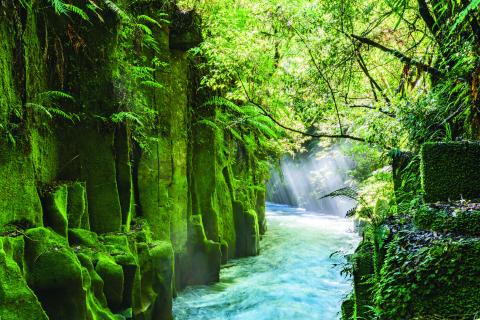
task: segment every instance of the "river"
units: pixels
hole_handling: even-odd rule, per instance
[[[183,291],[174,301],[175,320],[251,320],[275,320],[279,319],[298,320],[311,319],[330,320],[339,319],[341,301],[351,289],[351,280],[340,274],[340,267],[333,267],[346,261],[342,254],[330,256],[334,252],[352,253],[359,240],[358,236],[354,233],[352,221],[341,217],[325,214],[309,212],[299,208],[294,208],[282,205],[267,204],[268,231],[261,241],[261,252],[259,256],[235,260],[222,268],[220,282],[214,285],[190,287]]]

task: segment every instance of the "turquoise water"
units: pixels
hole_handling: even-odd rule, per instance
[[[197,320],[201,319],[216,320],[224,319],[253,320],[270,320],[283,319],[294,320],[315,319],[328,320],[339,319],[341,301],[351,289],[350,279],[341,276],[339,268],[333,265],[345,262],[341,254],[330,257],[331,253],[338,251],[350,254],[359,240],[357,235],[353,232],[353,222],[336,216],[308,212],[302,209],[280,205],[268,204],[267,210],[268,231],[261,241],[261,252],[259,256],[232,261],[221,270],[221,282],[213,285],[187,288],[174,301],[175,320]]]

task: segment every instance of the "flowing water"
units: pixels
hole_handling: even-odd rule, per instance
[[[213,285],[187,288],[174,301],[175,320],[195,320],[199,319],[218,320],[230,319],[249,320],[274,320],[281,319],[296,320],[317,319],[326,320],[339,319],[341,301],[351,289],[350,280],[340,275],[339,267],[333,266],[346,262],[342,254],[330,256],[335,251],[351,253],[359,240],[353,229],[352,221],[332,215],[308,212],[302,209],[281,205],[267,204],[268,231],[261,241],[261,254],[256,257],[234,260],[222,269],[220,282]]]

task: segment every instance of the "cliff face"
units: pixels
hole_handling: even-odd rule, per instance
[[[214,119],[217,110],[203,105],[209,94],[198,90],[199,71],[195,67],[197,61],[186,52],[201,42],[198,18],[193,12],[181,12],[169,1],[90,2],[90,7],[81,8],[89,15],[89,22],[75,14],[57,15],[47,2],[6,0],[0,3],[0,262],[0,319],[170,319],[172,299],[176,291],[190,284],[203,284],[218,280],[220,264],[232,258],[258,254],[259,233],[265,230],[264,184],[267,174],[255,165],[255,153],[228,136],[198,121],[204,119]]]

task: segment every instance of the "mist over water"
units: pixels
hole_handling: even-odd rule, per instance
[[[330,214],[310,212],[303,209],[280,205],[268,204],[267,209],[268,230],[261,242],[261,254],[256,257],[235,260],[222,269],[220,282],[209,286],[200,286],[188,288],[175,299],[174,306],[175,319],[180,320],[276,320],[280,319],[299,320],[329,320],[340,319],[339,314],[342,300],[351,289],[350,279],[340,275],[340,270],[333,265],[345,263],[345,258],[341,255],[330,256],[332,252],[340,251],[351,254],[359,241],[358,237],[353,231],[353,221]]]
[[[305,156],[298,157],[294,159],[290,158],[285,158],[281,161],[279,173],[277,169],[271,172],[271,178],[267,185],[268,195],[268,200],[275,203],[286,204],[307,209],[311,211],[322,212],[326,212],[337,215],[344,215],[354,204],[352,201],[340,198],[321,198],[325,195],[348,185],[349,181],[348,173],[354,166],[353,160],[343,154],[339,147],[335,146],[327,149],[318,149],[311,151]]]

